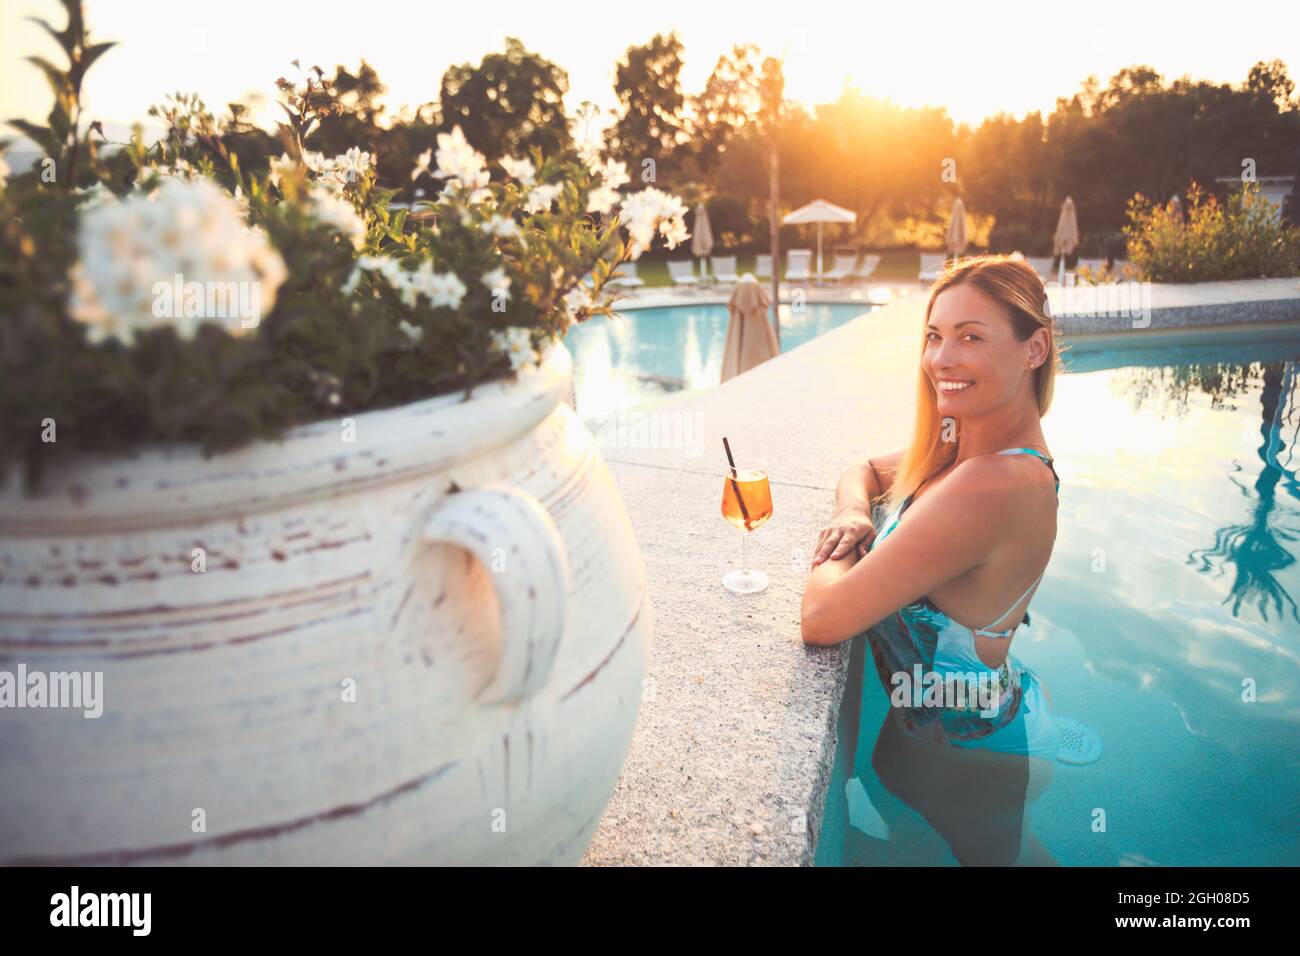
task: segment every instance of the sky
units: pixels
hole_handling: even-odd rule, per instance
[[[1300,78],[1300,0],[1258,0],[1247,5],[1185,1],[1059,3],[1010,1],[992,4],[930,0],[883,4],[837,0],[807,6],[792,2],[719,3],[708,0],[660,0],[606,4],[502,0],[470,5],[388,0],[288,3],[271,0],[86,0],[93,37],[121,41],[91,70],[85,99],[88,113],[115,126],[145,119],[147,108],[171,91],[195,91],[213,108],[252,93],[262,96],[261,118],[273,116],[274,78],[293,72],[289,61],[354,68],[364,56],[387,86],[389,109],[435,100],[443,71],[452,63],[477,62],[511,35],[570,73],[569,110],[585,99],[613,108],[614,65],[628,47],[675,28],[684,43],[683,88],[689,94],[701,90],[719,55],[739,42],[757,43],[764,55],[785,56],[788,97],[809,104],[832,101],[847,80],[865,92],[906,106],[943,105],[957,121],[973,123],[998,112],[1050,111],[1059,95],[1071,95],[1090,72],[1104,81],[1123,66],[1146,62],[1164,74],[1240,84],[1255,61],[1283,59],[1293,79]],[[42,76],[21,58],[32,53],[56,54],[54,42],[22,16],[41,13],[63,26],[57,0],[0,0],[0,116],[43,120],[51,100]]]

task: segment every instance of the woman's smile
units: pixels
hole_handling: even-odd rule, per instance
[[[952,378],[938,378],[938,389],[940,393],[949,395],[964,391],[974,386],[975,382],[971,380]]]

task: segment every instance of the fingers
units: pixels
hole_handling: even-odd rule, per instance
[[[815,566],[825,560],[839,543],[843,536],[842,532],[835,529],[826,529],[820,541],[813,559],[813,565]]]
[[[849,535],[843,534],[830,554],[830,560],[837,560],[851,552],[856,542],[851,540]]]

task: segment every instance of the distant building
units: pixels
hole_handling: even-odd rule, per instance
[[[1294,205],[1296,176],[1260,176],[1256,178],[1261,194],[1277,207],[1277,217],[1284,217],[1290,222],[1296,222],[1297,217]],[[1239,175],[1235,177],[1218,177],[1215,181],[1229,187],[1240,185],[1243,181]]]

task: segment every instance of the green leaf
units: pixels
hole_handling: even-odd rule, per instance
[[[96,61],[102,55],[117,44],[114,40],[88,46],[83,51],[80,63],[73,70],[75,78],[78,82]]]
[[[65,52],[71,50],[71,35],[69,30],[58,31],[47,21],[38,17],[30,16],[23,18],[38,25],[47,31],[55,40]]]
[[[42,57],[36,56],[29,56],[24,59],[41,69],[56,98],[62,97],[70,81],[68,75],[63,71],[59,69]]]
[[[43,149],[47,156],[54,156],[58,154],[60,145],[50,129],[19,119],[12,119],[8,121],[9,125],[21,132]]]

